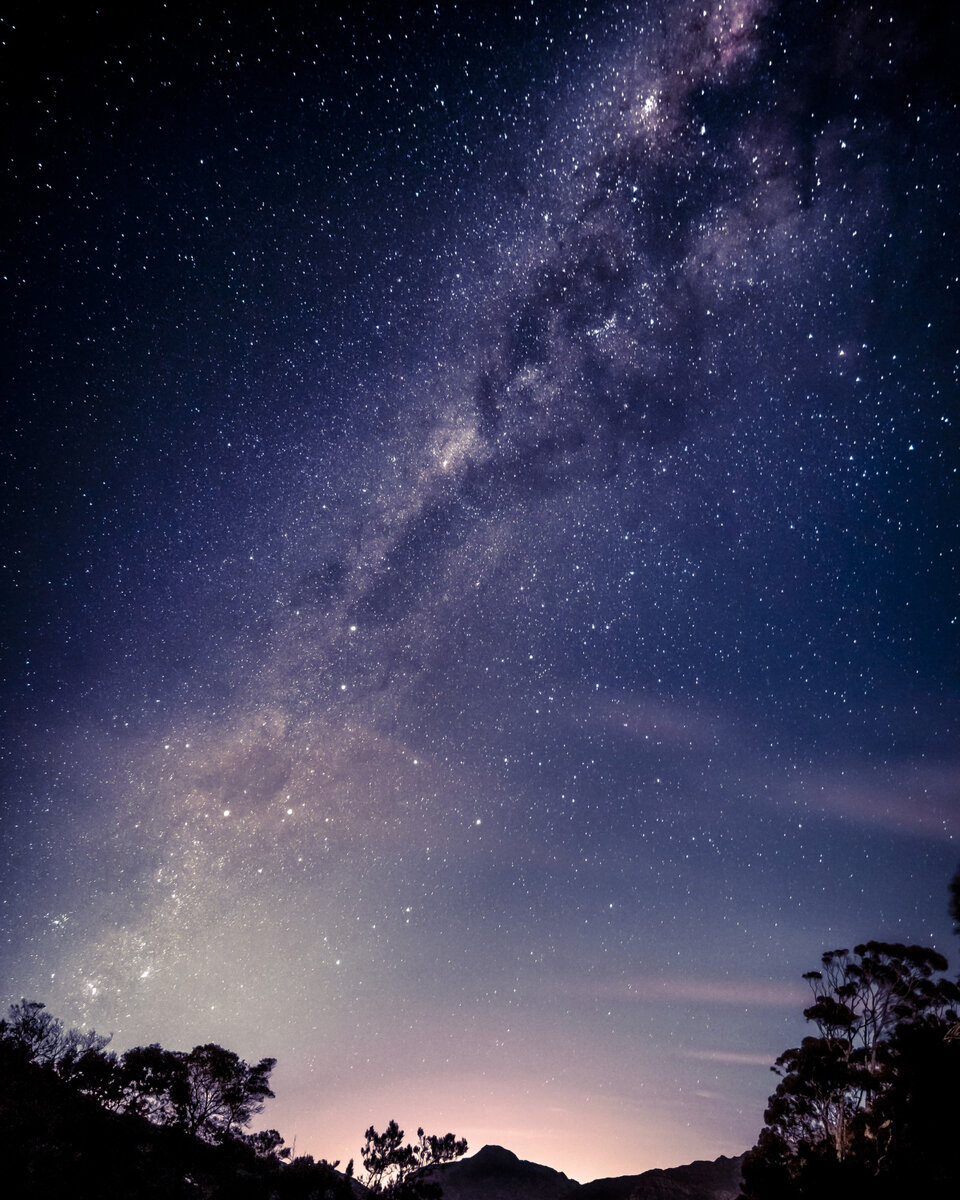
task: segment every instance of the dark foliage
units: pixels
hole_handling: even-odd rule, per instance
[[[0,1153],[3,1193],[21,1200],[110,1200],[332,1200],[354,1200],[350,1181],[331,1164],[305,1157],[286,1164],[282,1136],[274,1129],[245,1135],[241,1130],[270,1095],[267,1079],[275,1061],[266,1058],[252,1068],[223,1047],[208,1045],[186,1053],[167,1051],[157,1045],[136,1048],[121,1057],[105,1052],[106,1038],[68,1031],[37,1002],[20,1001],[0,1024]]]
[[[821,970],[806,974],[815,1002],[803,1012],[819,1031],[780,1056],[773,1070],[782,1078],[765,1111],[765,1128],[743,1164],[743,1200],[795,1200],[942,1194],[947,1182],[960,1177],[960,1161],[948,1132],[958,1127],[960,1100],[951,1084],[960,1065],[960,1042],[951,1035],[960,1005],[960,988],[939,973],[947,969],[947,959],[930,948],[875,942],[823,954]]]
[[[371,1125],[365,1133],[366,1140],[361,1155],[366,1175],[366,1184],[372,1193],[387,1195],[393,1200],[438,1200],[442,1192],[440,1185],[422,1178],[422,1172],[427,1168],[452,1161],[466,1153],[468,1147],[466,1139],[457,1139],[452,1132],[443,1136],[425,1135],[423,1128],[417,1128],[417,1143],[404,1143],[404,1131],[392,1119],[382,1134]]]
[[[249,1139],[229,1137],[214,1145],[173,1126],[160,1126],[137,1114],[112,1112],[91,1096],[80,1093],[47,1064],[35,1064],[10,1039],[0,1040],[0,1149],[4,1194],[23,1200],[105,1200],[114,1196],[130,1200],[303,1200],[353,1200],[349,1182],[330,1165],[301,1159],[287,1166],[276,1155],[277,1140],[266,1138],[273,1146],[266,1154],[259,1134]]]
[[[282,1135],[272,1129],[243,1133],[244,1128],[273,1095],[268,1082],[276,1061],[267,1057],[251,1067],[233,1052],[211,1043],[186,1052],[169,1051],[157,1044],[131,1049],[121,1056],[106,1051],[108,1037],[68,1030],[39,1003],[22,1000],[0,1022],[0,1160],[4,1193],[20,1200],[59,1200],[68,1193],[72,1200],[298,1200],[355,1200],[351,1161],[343,1174],[333,1164],[304,1155],[289,1162]],[[404,1133],[393,1120],[382,1135],[369,1128],[363,1155],[372,1190],[397,1200],[439,1200],[441,1187],[418,1177],[423,1168],[451,1161],[466,1152],[467,1142],[452,1135],[428,1136],[419,1128],[417,1144],[403,1144]]]

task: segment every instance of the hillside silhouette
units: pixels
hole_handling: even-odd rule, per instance
[[[467,1159],[467,1142],[451,1133],[428,1136],[421,1127],[410,1141],[394,1120],[381,1132],[371,1125],[359,1152],[364,1172],[307,1156],[293,1158],[278,1130],[247,1130],[272,1097],[272,1057],[250,1064],[213,1042],[176,1052],[151,1043],[118,1054],[93,1030],[68,1029],[39,1001],[20,1000],[0,1023],[0,1176],[14,1200],[111,1200],[369,1200],[730,1200],[829,1200],[859,1196],[888,1200],[907,1195],[948,1195],[960,1174],[955,1132],[960,1125],[960,1093],[953,1084],[960,1075],[960,987],[946,975],[948,959],[930,947],[872,941],[823,953],[820,969],[805,973],[813,1001],[802,1013],[817,1031],[781,1054],[772,1068],[780,1081],[770,1098],[757,1144],[746,1155],[582,1184],[549,1167],[524,1161],[502,1146],[488,1145]],[[960,934],[960,870],[950,885],[950,913]]]

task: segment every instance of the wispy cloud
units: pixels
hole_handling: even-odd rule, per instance
[[[808,993],[800,987],[769,981],[703,977],[663,976],[639,976],[628,979],[603,981],[592,989],[593,994],[609,1000],[649,1002],[679,1002],[714,1005],[718,1004],[748,1007],[767,1007],[795,1009],[808,999]]]
[[[731,734],[729,724],[719,713],[708,708],[695,708],[676,705],[662,698],[638,693],[628,693],[601,701],[594,711],[601,722],[625,736],[644,741],[654,745],[706,751],[714,749]]]
[[[717,1050],[689,1050],[683,1052],[683,1057],[699,1061],[728,1065],[739,1065],[768,1067],[772,1065],[778,1055],[772,1052],[768,1054],[764,1053]]]
[[[916,836],[953,840],[960,837],[960,759],[947,759],[932,763],[912,761],[891,767],[859,763],[806,781],[799,786],[803,800],[822,810],[825,815],[843,818],[864,825]]]

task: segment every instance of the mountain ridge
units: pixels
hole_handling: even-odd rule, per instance
[[[673,1168],[655,1168],[636,1175],[602,1178],[583,1184],[550,1167],[520,1159],[514,1152],[495,1144],[487,1144],[471,1157],[430,1168],[421,1177],[442,1186],[444,1200],[736,1200],[740,1190],[743,1155],[734,1157],[722,1156],[715,1160],[699,1160]]]

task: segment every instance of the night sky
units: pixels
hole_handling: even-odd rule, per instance
[[[278,1058],[266,1119],[303,1153],[347,1160],[372,1121],[496,1142],[583,1180],[745,1150],[760,1129],[773,1058],[804,1035],[805,972],[830,948],[873,938],[933,944],[954,957],[946,888],[960,858],[960,713],[958,547],[957,29],[921,3],[793,2],[329,4],[129,4],[119,13],[85,2],[9,5],[2,29],[3,644],[3,816],[0,856],[0,999],[38,998],[67,1021],[114,1033],[114,1046],[219,1042],[249,1059]]]

